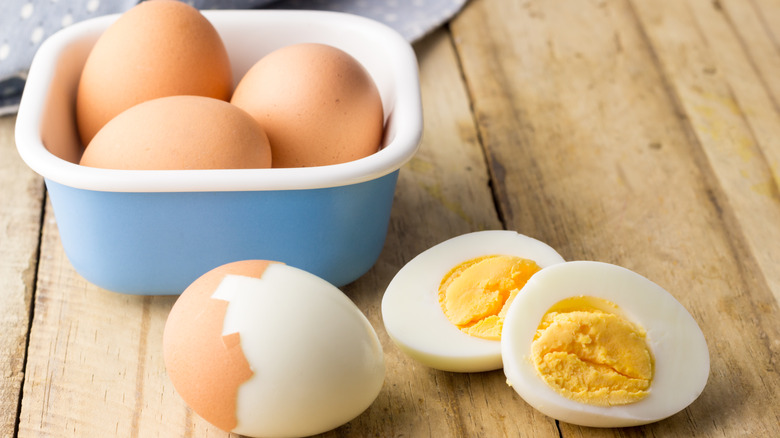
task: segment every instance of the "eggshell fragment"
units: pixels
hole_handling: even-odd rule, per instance
[[[195,8],[183,2],[167,0],[154,0],[142,2],[121,15],[100,37],[89,54],[80,78],[76,100],[76,111],[78,130],[83,144],[87,145],[102,126],[117,115],[134,105],[147,100],[170,95],[198,95],[229,100],[233,85],[232,71],[226,48],[213,25]]]
[[[144,102],[133,107],[120,114],[103,127],[86,149],[79,163],[84,166],[115,169],[164,170],[184,169],[268,168],[271,164],[270,146],[264,131],[247,113],[225,101],[199,96],[170,96]]]
[[[383,109],[380,94],[369,73],[355,58],[338,48],[323,44],[307,43],[283,47],[263,57],[245,74],[235,89],[231,102],[249,112],[268,133],[273,153],[273,167],[295,167],[318,166],[342,163],[365,157],[378,151],[383,133]]]
[[[253,373],[240,345],[240,333],[232,333],[224,337],[222,331],[228,302],[210,297],[227,274],[260,278],[268,265],[268,261],[250,260],[244,262],[224,265],[208,272],[202,276],[178,298],[167,319],[163,337],[164,359],[168,376],[183,399],[187,401],[188,405],[211,423],[223,430],[232,430],[237,424],[236,411],[237,393],[239,386],[251,377]]]
[[[166,369],[178,393],[203,418],[224,430],[252,437],[308,436],[328,431],[354,419],[372,403],[383,386],[385,369],[381,344],[369,322],[356,306],[340,290],[315,275],[281,263],[249,260],[227,264],[205,274],[185,290],[172,309],[165,328],[163,346]],[[224,367],[217,366],[224,360]]]

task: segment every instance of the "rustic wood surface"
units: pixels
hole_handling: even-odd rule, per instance
[[[343,289],[367,315],[380,336],[387,361],[386,383],[375,403],[358,418],[324,436],[470,437],[513,436],[543,437],[610,436],[780,436],[780,72],[780,0],[535,1],[473,0],[452,22],[415,45],[420,65],[426,131],[418,155],[401,170],[386,246],[373,270]],[[622,429],[590,429],[555,421],[527,406],[506,384],[502,371],[462,374],[433,371],[407,358],[392,344],[383,327],[379,303],[384,289],[397,271],[417,253],[450,237],[478,229],[513,229],[549,243],[568,260],[586,259],[615,263],[637,271],[668,289],[691,313],[702,328],[710,349],[711,375],[702,396],[683,412],[650,426]],[[18,158],[13,141],[14,116],[0,119],[0,437],[30,437],[221,437],[229,435],[210,426],[187,408],[168,381],[161,357],[161,331],[175,297],[128,296],[105,291],[86,282],[75,272],[62,251],[55,219],[41,180]]]

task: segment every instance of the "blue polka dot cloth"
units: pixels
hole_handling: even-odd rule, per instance
[[[137,4],[140,0],[0,0],[0,116],[16,112],[24,86],[26,72],[39,45],[48,37],[62,28],[86,19],[108,14],[124,12]],[[446,22],[461,10],[467,0],[187,0],[189,4],[199,9],[292,9],[329,10],[351,13],[371,18],[389,25],[410,41],[414,42]]]

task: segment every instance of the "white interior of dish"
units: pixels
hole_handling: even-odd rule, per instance
[[[251,11],[203,11],[204,15],[214,24],[228,49],[236,84],[250,67],[263,56],[277,48],[296,43],[317,42],[337,46],[358,59],[373,77],[382,98],[386,121],[383,148],[374,155],[351,162],[328,166],[288,169],[237,169],[138,171],[89,168],[77,165],[82,149],[76,132],[73,109],[80,72],[91,49],[98,37],[118,16],[107,16],[76,24],[61,31],[44,42],[33,61],[17,118],[16,137],[19,153],[28,165],[42,176],[72,187],[94,190],[127,192],[178,191],[275,190],[330,187],[356,183],[378,178],[397,169],[412,157],[417,148],[422,130],[422,119],[416,58],[411,46],[397,33],[384,25],[365,18],[341,13],[314,11]]]

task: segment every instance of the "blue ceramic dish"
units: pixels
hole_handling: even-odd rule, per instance
[[[416,59],[411,46],[392,29],[371,20],[341,13],[306,11],[204,11],[204,15],[217,27],[231,57],[236,82],[260,57],[278,47],[299,42],[319,42],[339,47],[356,57],[372,75],[380,91],[386,116],[385,139],[381,150],[369,157],[338,165],[291,169],[247,169],[136,171],[89,168],[77,165],[82,148],[76,136],[72,107],[80,71],[92,45],[105,28],[118,17],[108,16],[73,25],[52,36],[42,45],[33,62],[18,113],[16,129],[17,148],[24,161],[45,179],[65,252],[77,272],[95,285],[113,291],[136,294],[179,294],[200,275],[221,264],[242,259],[273,259],[307,270],[340,287],[356,279],[372,268],[384,244],[399,168],[415,154],[423,130]]]

